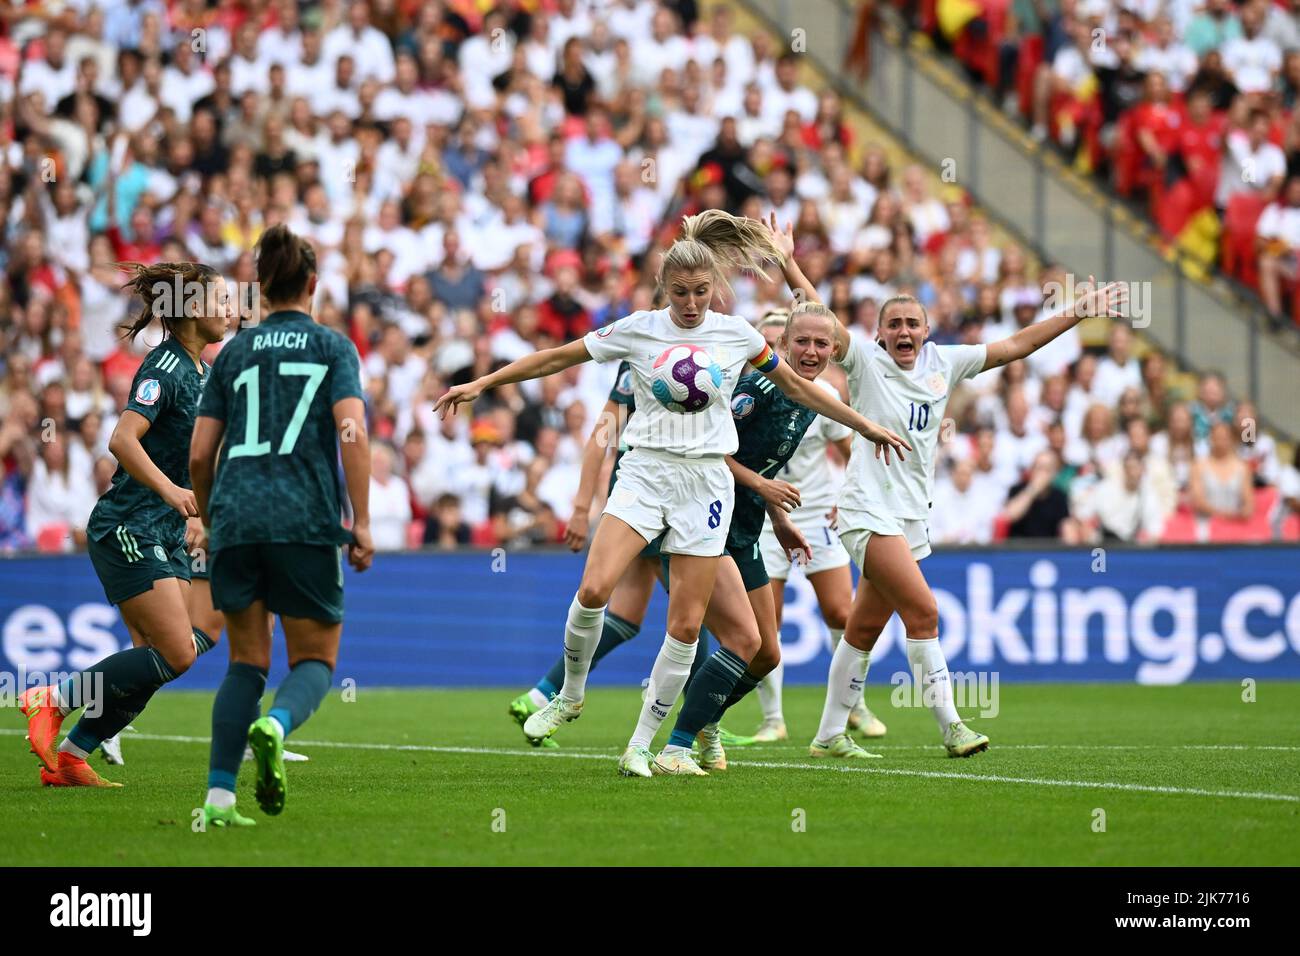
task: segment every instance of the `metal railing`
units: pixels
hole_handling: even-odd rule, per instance
[[[1300,355],[1286,340],[1270,331],[1263,310],[1233,293],[1220,279],[1207,283],[1187,277],[1177,262],[1165,259],[1150,239],[1151,231],[1095,185],[1069,172],[1054,154],[1037,147],[1013,124],[985,102],[951,69],[875,31],[871,37],[870,70],[865,82],[844,72],[845,55],[856,25],[857,7],[846,0],[742,0],[743,4],[813,59],[839,93],[873,116],[911,151],[938,169],[948,168],[985,211],[1043,258],[1062,263],[1073,274],[1139,283],[1150,322],[1139,331],[1190,371],[1222,371],[1232,394],[1252,398],[1266,427],[1293,440],[1300,436]]]

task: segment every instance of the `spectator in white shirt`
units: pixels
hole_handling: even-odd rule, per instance
[[[1147,481],[1142,457],[1134,451],[1124,455],[1119,467],[1098,483],[1091,486],[1078,503],[1078,517],[1084,520],[1096,520],[1104,539],[1131,542],[1139,540],[1156,541],[1164,525],[1165,516],[1159,500]]]
[[[1243,35],[1227,41],[1222,48],[1224,66],[1237,88],[1243,93],[1249,94],[1265,92],[1273,87],[1282,63],[1281,50],[1274,41],[1262,33],[1267,8],[1263,2],[1246,3],[1241,9],[1240,16]]]
[[[1030,404],[1022,386],[1016,385],[1008,389],[1006,397],[1006,427],[998,432],[994,455],[997,462],[1005,468],[1009,474],[1020,475],[1032,466],[1035,456],[1047,447],[1047,439],[1041,432],[1033,430],[1030,424]]]
[[[352,54],[357,61],[358,82],[368,78],[375,78],[382,84],[392,83],[395,75],[393,47],[385,35],[370,24],[370,8],[366,0],[355,0],[347,9],[347,22],[336,27],[324,38],[322,54],[326,62],[333,63],[345,52]]]
[[[394,473],[395,451],[384,442],[376,442],[372,447],[371,475],[369,496],[370,500],[371,529],[376,551],[393,551],[405,549],[408,544],[407,534],[412,515],[410,500],[410,491],[404,478]]]
[[[658,86],[664,70],[671,70],[679,74],[684,68],[690,56],[690,46],[681,34],[676,15],[666,7],[660,6],[653,14],[649,37],[644,34],[627,37],[631,48],[633,85],[652,89]]]
[[[1257,484],[1274,485],[1278,483],[1281,473],[1276,443],[1272,436],[1262,431],[1255,406],[1249,400],[1237,403],[1234,415],[1234,429],[1240,440],[1239,455],[1249,466]]]
[[[1293,515],[1300,515],[1300,445],[1297,445],[1292,462],[1281,471],[1278,484],[1278,500],[1270,519],[1274,538],[1281,538],[1288,518]]]
[[[1123,455],[1127,442],[1126,438],[1116,434],[1113,410],[1108,406],[1097,404],[1090,407],[1084,415],[1080,434],[1068,440],[1065,451],[1065,462],[1089,474],[1098,475],[1105,473],[1106,469]]]
[[[481,108],[489,108],[494,104],[495,96],[492,81],[510,69],[514,58],[515,40],[513,33],[506,29],[506,20],[500,11],[493,10],[485,17],[483,31],[467,38],[459,47],[458,61],[465,84],[465,95],[471,105]]]
[[[1005,501],[1009,488],[1020,480],[1020,474],[1011,467],[1000,465],[996,455],[996,431],[989,427],[980,427],[976,432],[972,443],[973,449],[970,459],[973,468],[972,483],[976,491],[982,498],[997,502],[999,509]]]
[[[835,169],[830,178],[830,193],[819,206],[821,222],[826,230],[832,251],[838,255],[845,255],[850,252],[860,230],[867,222],[870,210],[874,203],[874,195],[867,204],[860,202],[853,189],[853,172],[846,164]]]
[[[25,60],[21,65],[21,76],[18,86],[19,96],[26,97],[35,92],[41,92],[45,114],[51,114],[62,99],[74,92],[76,86],[77,68],[76,63],[66,55],[67,35],[63,29],[55,28],[49,30],[43,39],[44,54],[41,58]]]
[[[1282,314],[1282,280],[1294,280],[1297,276],[1297,254],[1300,250],[1300,177],[1293,177],[1287,180],[1281,199],[1265,208],[1256,226],[1261,298],[1273,316]]]
[[[991,500],[986,491],[973,483],[974,467],[970,461],[963,460],[953,463],[947,476],[937,483],[930,518],[931,540],[937,544],[987,544],[992,539],[993,521],[1002,504],[1002,499]]]
[[[1172,22],[1168,17],[1160,16],[1153,23],[1153,40],[1142,47],[1135,59],[1135,68],[1144,73],[1157,72],[1164,76],[1170,90],[1176,93],[1184,92],[1198,68],[1198,62],[1195,54],[1175,37]]]
[[[257,59],[268,65],[278,63],[290,69],[301,60],[303,51],[303,35],[299,28],[299,14],[297,0],[275,0],[274,4],[278,23],[275,28],[262,32],[257,41]]]
[[[788,112],[795,111],[803,124],[813,123],[817,115],[818,107],[817,96],[808,88],[797,83],[798,67],[801,56],[788,51],[777,60],[775,70],[775,82],[764,90],[764,103],[766,111],[783,125]]]
[[[1226,208],[1230,199],[1238,193],[1253,193],[1270,203],[1279,193],[1287,168],[1286,154],[1269,140],[1271,121],[1269,114],[1261,108],[1250,112],[1245,129],[1235,129],[1226,135],[1226,150],[1221,167],[1215,202],[1220,209]]]
[[[1118,403],[1120,397],[1126,389],[1131,387],[1142,388],[1142,383],[1140,362],[1132,355],[1132,333],[1128,325],[1121,321],[1112,323],[1109,335],[1108,352],[1098,363],[1092,391],[1097,401],[1112,406]]]
[[[565,166],[581,178],[591,199],[593,211],[603,204],[612,202],[614,191],[614,170],[623,158],[623,151],[607,133],[607,115],[603,109],[593,108],[588,111],[583,136],[570,140],[565,149]]]
[[[251,21],[245,21],[236,32],[234,53],[230,59],[231,71],[231,91],[238,98],[250,90],[260,94],[265,93],[267,88],[267,69],[270,64],[260,59],[258,52],[258,39],[259,33],[257,25]]]
[[[903,195],[903,207],[915,234],[918,248],[925,247],[933,235],[947,232],[951,224],[947,210],[943,203],[929,194],[923,168],[914,164],[905,170],[902,177]]]
[[[61,436],[55,435],[52,440],[41,442],[27,491],[26,531],[33,541],[61,526],[66,532],[61,542],[61,550],[68,551],[86,544],[85,528],[96,500],[92,474],[78,474],[72,468],[67,446]]]
[[[615,200],[604,210],[599,210],[592,222],[592,228],[599,241],[612,251],[636,259],[643,255],[648,249],[661,214],[663,205],[656,193],[641,183],[641,168],[630,162],[623,162],[615,170]]]

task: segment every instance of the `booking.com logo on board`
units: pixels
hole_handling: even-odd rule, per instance
[[[953,671],[997,671],[1002,681],[1103,680],[1167,685],[1193,679],[1300,678],[1300,548],[1259,546],[1227,549],[1111,550],[1101,572],[1088,549],[938,551],[921,564],[938,600],[941,645]],[[582,573],[583,555],[521,549],[500,560],[487,552],[381,554],[379,575],[347,575],[340,667],[361,683],[371,686],[529,686],[549,667],[559,649],[557,636]],[[0,670],[9,675],[77,671],[130,643],[115,609],[108,605],[84,555],[67,557],[0,560]],[[797,569],[787,585],[782,647],[789,683],[823,684],[829,660],[829,641],[811,586]],[[644,677],[664,634],[666,600],[656,591],[638,638],[608,657],[592,675],[598,684],[635,684]],[[873,679],[906,669],[902,628],[895,616],[873,650]],[[187,689],[217,686],[225,654],[208,655],[182,682]],[[482,629],[484,607],[500,609],[501,619],[489,635]]]
[[[940,618],[940,642],[951,667],[998,668],[1004,675],[1024,679],[1131,679],[1144,684],[1178,684],[1192,677],[1300,676],[1300,575],[1274,570],[1300,567],[1300,552],[1262,549],[1258,562],[1230,563],[1209,550],[1177,559],[1134,565],[1113,561],[1106,574],[1090,571],[1087,552],[1029,556],[1011,553],[994,558],[969,552],[936,554],[922,564],[935,594]],[[828,650],[827,633],[819,616],[812,587],[797,573],[787,585],[781,651],[787,668],[814,663]],[[872,661],[902,661],[905,636],[899,618],[894,615],[873,649]]]

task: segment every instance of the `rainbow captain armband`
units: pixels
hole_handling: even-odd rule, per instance
[[[779,363],[779,358],[770,345],[765,345],[763,351],[757,356],[750,360],[750,364],[759,371],[765,373],[769,373],[775,369]]]

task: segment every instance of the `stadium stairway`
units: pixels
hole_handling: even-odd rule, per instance
[[[1221,370],[1234,398],[1250,397],[1260,411],[1262,425],[1282,441],[1300,438],[1300,350],[1288,339],[1272,333],[1261,310],[1224,281],[1209,279],[1195,256],[1161,248],[1158,232],[1056,157],[974,93],[957,70],[927,50],[928,40],[912,44],[892,24],[886,4],[875,3],[881,17],[867,44],[859,31],[859,3],[848,0],[739,0],[737,26],[758,22],[779,42],[806,53],[803,82],[815,89],[831,86],[841,93],[857,141],[881,144],[893,165],[917,162],[929,171],[938,195],[954,187],[967,191],[987,218],[1039,262],[1051,259],[1077,275],[1093,274],[1142,282],[1150,322],[1134,326],[1142,351],[1157,346],[1177,366],[1170,387],[1192,395],[1197,372]],[[1102,320],[1082,323],[1079,330],[1085,346],[1103,347],[1108,323]]]

